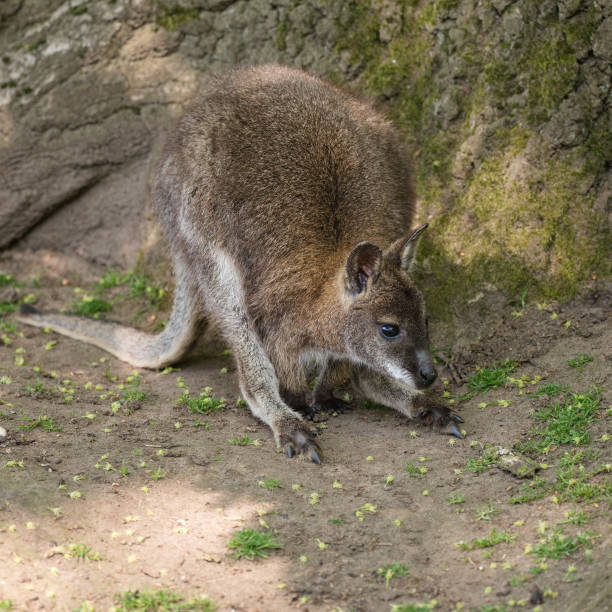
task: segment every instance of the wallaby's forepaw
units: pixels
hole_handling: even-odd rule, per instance
[[[332,396],[330,398],[315,400],[312,405],[296,407],[291,405],[292,408],[297,409],[300,413],[304,415],[307,420],[313,421],[315,416],[319,413],[342,413],[352,408],[351,404]]]
[[[463,418],[449,409],[441,400],[425,394],[418,397],[415,402],[415,413],[417,419],[426,424],[439,428],[440,432],[455,436],[462,439],[464,436],[455,423],[464,423]]]
[[[287,433],[282,433],[279,437],[279,445],[290,459],[297,453],[302,454],[317,464],[321,464],[320,455],[320,448],[314,438],[314,434],[306,424],[299,421],[291,427],[287,427]]]
[[[313,407],[313,414],[317,412],[343,413],[348,410],[352,409],[351,404],[341,399],[331,396],[330,398],[315,400]]]

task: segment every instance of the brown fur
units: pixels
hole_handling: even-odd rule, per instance
[[[318,461],[317,446],[297,410],[308,405],[306,374],[313,360],[319,364],[320,380],[315,392],[315,405],[333,402],[332,389],[344,373],[352,373],[355,385],[413,418],[415,398],[435,377],[428,342],[423,299],[408,274],[419,232],[412,236],[415,197],[409,155],[394,129],[370,105],[317,78],[291,68],[272,65],[234,71],[210,81],[170,135],[156,175],[154,199],[160,221],[180,271],[173,312],[198,312],[182,327],[179,315],[172,320],[162,353],[176,357],[171,338],[181,336],[180,352],[195,335],[198,321],[204,314],[217,318],[237,360],[242,391],[254,414],[270,425],[277,441],[291,456],[296,449]],[[136,337],[129,349],[113,344],[105,348],[129,361],[158,366],[162,360],[139,356]],[[397,324],[401,334],[389,340],[381,335],[380,324]],[[447,424],[449,412],[436,406],[435,419]]]

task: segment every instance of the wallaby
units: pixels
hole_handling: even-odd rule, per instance
[[[298,451],[319,464],[319,447],[302,413],[311,411],[307,374],[315,361],[319,376],[312,398],[314,409],[343,406],[331,391],[346,375],[366,397],[462,438],[455,423],[463,420],[425,390],[437,377],[429,347],[424,300],[409,276],[417,242],[426,224],[411,232],[415,198],[409,155],[394,129],[370,104],[300,70],[274,65],[238,69],[211,79],[169,135],[155,178],[153,201],[174,260],[176,282],[173,307],[166,327],[157,337],[114,323],[24,309],[20,321],[51,329],[98,346],[134,366],[159,369],[180,359],[194,342],[203,318],[216,319],[237,363],[241,391],[253,414],[271,427],[277,445],[291,457]]]

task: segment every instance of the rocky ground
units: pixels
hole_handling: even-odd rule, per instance
[[[384,408],[362,406],[356,397],[351,412],[317,419],[324,459],[321,466],[277,453],[268,429],[253,418],[240,401],[232,357],[210,333],[187,361],[163,372],[136,370],[89,345],[15,323],[11,312],[19,302],[35,302],[38,308],[113,308],[101,314],[152,330],[167,316],[164,289],[137,275],[127,276],[53,252],[14,252],[1,259],[0,436],[0,491],[0,610],[106,610],[157,609],[164,596],[169,610],[210,610],[202,592],[221,610],[354,610],[358,611],[415,610],[610,610],[610,469],[611,287],[596,283],[583,296],[562,306],[525,300],[509,305],[495,294],[486,294],[454,314],[454,324],[432,324],[441,381],[437,391],[449,397],[465,420],[463,441],[425,429]],[[263,548],[268,558],[234,558],[228,543],[244,529],[255,529],[282,548]],[[157,602],[146,609],[143,596]]]

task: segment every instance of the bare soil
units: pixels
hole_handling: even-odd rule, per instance
[[[511,306],[493,293],[456,312],[453,326],[433,322],[433,339],[441,362],[439,392],[447,391],[465,421],[466,439],[458,440],[415,425],[391,410],[362,407],[356,398],[353,411],[316,419],[324,459],[320,467],[301,458],[289,459],[276,450],[269,430],[236,402],[239,394],[233,361],[218,342],[204,341],[204,347],[170,373],[137,370],[147,398],[112,410],[134,368],[89,345],[17,324],[17,331],[0,331],[0,425],[7,433],[0,440],[0,602],[11,599],[14,609],[29,611],[86,609],[109,610],[116,594],[131,590],[169,588],[188,597],[205,592],[221,611],[344,610],[386,612],[393,605],[428,603],[436,610],[503,610],[518,606],[523,609],[601,611],[612,609],[610,495],[578,504],[559,500],[554,491],[530,503],[510,504],[526,481],[496,467],[477,473],[468,470],[468,460],[480,457],[486,442],[510,449],[518,439],[528,440],[536,423],[533,412],[547,400],[527,396],[545,382],[561,383],[582,394],[597,385],[601,390],[600,407],[590,429],[590,449],[601,453],[597,463],[612,463],[609,439],[612,338],[610,289],[602,283],[569,304]],[[105,269],[52,253],[13,252],[0,259],[0,272],[13,273],[21,286],[0,288],[2,302],[34,294],[38,308],[71,308],[77,286],[88,290]],[[591,519],[586,525],[564,525],[565,535],[592,530],[593,546],[559,559],[547,559],[535,576],[540,560],[528,551],[577,508]],[[511,382],[465,401],[459,400],[476,368],[507,359],[520,363],[513,377],[527,376],[524,388]],[[245,526],[274,532],[284,547],[259,560],[233,559],[226,543]],[[137,300],[119,299],[120,290],[115,290],[116,303],[109,317],[150,329],[166,315]],[[207,415],[192,414],[178,399],[187,387],[194,396],[207,386],[227,401],[227,408]],[[509,532],[513,539],[488,548],[466,550],[457,544],[488,536],[492,530]],[[552,481],[560,457],[574,445],[552,446],[539,476]],[[86,544],[101,560],[79,560],[66,554],[71,544]],[[395,563],[404,563],[409,573],[386,577],[378,570]],[[56,432],[27,426],[40,416],[52,417]],[[582,353],[594,359],[575,369],[567,362]],[[261,444],[238,446],[229,441],[245,435]],[[409,474],[406,463],[427,469],[421,476]],[[608,476],[599,473],[592,482],[602,484]],[[281,487],[260,486],[275,478]]]

